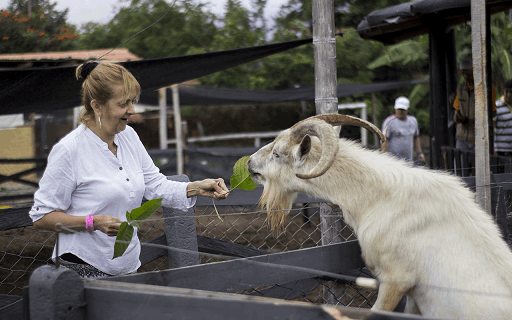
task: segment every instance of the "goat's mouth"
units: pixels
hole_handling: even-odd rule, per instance
[[[261,185],[263,184],[264,178],[260,173],[254,171],[249,169],[250,176],[251,178],[256,184]]]

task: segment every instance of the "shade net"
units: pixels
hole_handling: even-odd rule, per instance
[[[141,86],[142,92],[139,102],[150,105],[158,105],[159,99],[157,89],[194,79],[306,44],[312,43],[312,38],[246,48],[184,56],[131,61],[120,63],[134,74]],[[75,78],[76,66],[59,67],[33,68],[0,70],[0,114],[29,113],[29,112],[44,113],[81,106],[80,93],[82,81]],[[311,85],[302,87],[282,90],[253,90],[192,85],[180,85],[180,105],[204,105],[237,104],[315,100],[315,87]],[[337,85],[337,96],[341,97],[400,88],[426,81],[400,81],[363,84]],[[167,104],[172,105],[172,95],[168,94]]]
[[[233,104],[263,103],[292,101],[315,100],[315,86],[305,86],[298,88],[279,90],[253,90],[230,88],[225,88],[197,85],[180,85],[179,90],[179,99],[181,105],[210,105]],[[367,84],[359,84],[337,85],[337,97],[342,97],[396,89],[420,83],[426,83],[428,80],[413,80],[409,81],[382,82]],[[139,101],[144,104],[154,105],[158,104],[158,91],[144,92]],[[172,105],[172,94],[166,95],[168,105]]]
[[[77,80],[75,76],[76,66],[65,66],[61,67],[33,68],[0,70],[0,114],[8,114],[34,112],[41,113],[75,107],[81,105],[80,98],[81,81]],[[223,70],[312,42],[312,38],[246,48],[183,56],[132,61],[120,63],[132,72],[139,82],[144,93],[163,87],[193,79]]]

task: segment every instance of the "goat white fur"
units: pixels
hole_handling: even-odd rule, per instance
[[[353,228],[358,238],[366,265],[379,280],[379,293],[373,310],[392,311],[404,295],[410,296],[423,316],[456,319],[512,319],[512,252],[500,235],[499,229],[490,216],[483,211],[475,201],[475,196],[460,179],[448,173],[415,167],[382,152],[368,150],[354,142],[339,138],[332,125],[346,124],[335,114],[309,118],[280,133],[272,143],[262,148],[249,158],[248,168],[254,181],[265,187],[260,203],[267,208],[271,227],[280,227],[297,193],[301,192],[332,202],[342,208],[345,221]],[[383,139],[382,133],[371,124],[360,125],[377,132]],[[334,152],[333,159],[324,159],[324,153]],[[336,139],[334,146],[325,141]]]

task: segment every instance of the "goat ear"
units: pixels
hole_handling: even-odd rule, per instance
[[[308,154],[311,149],[311,138],[309,135],[305,135],[302,140],[299,147],[299,156],[301,159]]]

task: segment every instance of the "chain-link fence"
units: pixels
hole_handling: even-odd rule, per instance
[[[267,213],[259,210],[256,205],[246,206],[204,206],[195,208],[195,218],[197,234],[212,238],[240,244],[271,252],[279,252],[319,246],[322,242],[319,203],[297,204],[287,217],[284,231],[278,235],[273,235],[266,223]],[[54,232],[42,231],[29,226],[0,232],[0,294],[21,295],[23,286],[27,286],[31,272],[43,264],[53,264],[50,258],[56,238]],[[305,285],[300,283],[277,284],[271,287],[257,288],[238,293],[272,297],[275,290],[288,291],[287,299],[291,299],[316,303],[330,303],[356,307],[371,307],[376,298],[376,291],[357,287],[325,276],[312,279]],[[165,233],[164,220],[161,208],[153,216],[142,223],[138,233],[140,240],[144,243]],[[163,256],[141,267],[138,272],[143,272],[168,269],[168,258]],[[201,263],[209,263],[225,259],[215,255],[201,254]],[[340,231],[344,238],[354,239],[352,231],[346,226]],[[363,269],[353,276],[369,276],[368,272]]]
[[[21,295],[23,286],[28,285],[29,278],[32,272],[38,267],[51,262],[51,255],[55,242],[55,233],[47,231],[38,230],[32,227],[23,227],[0,232],[0,294],[17,295]]]

